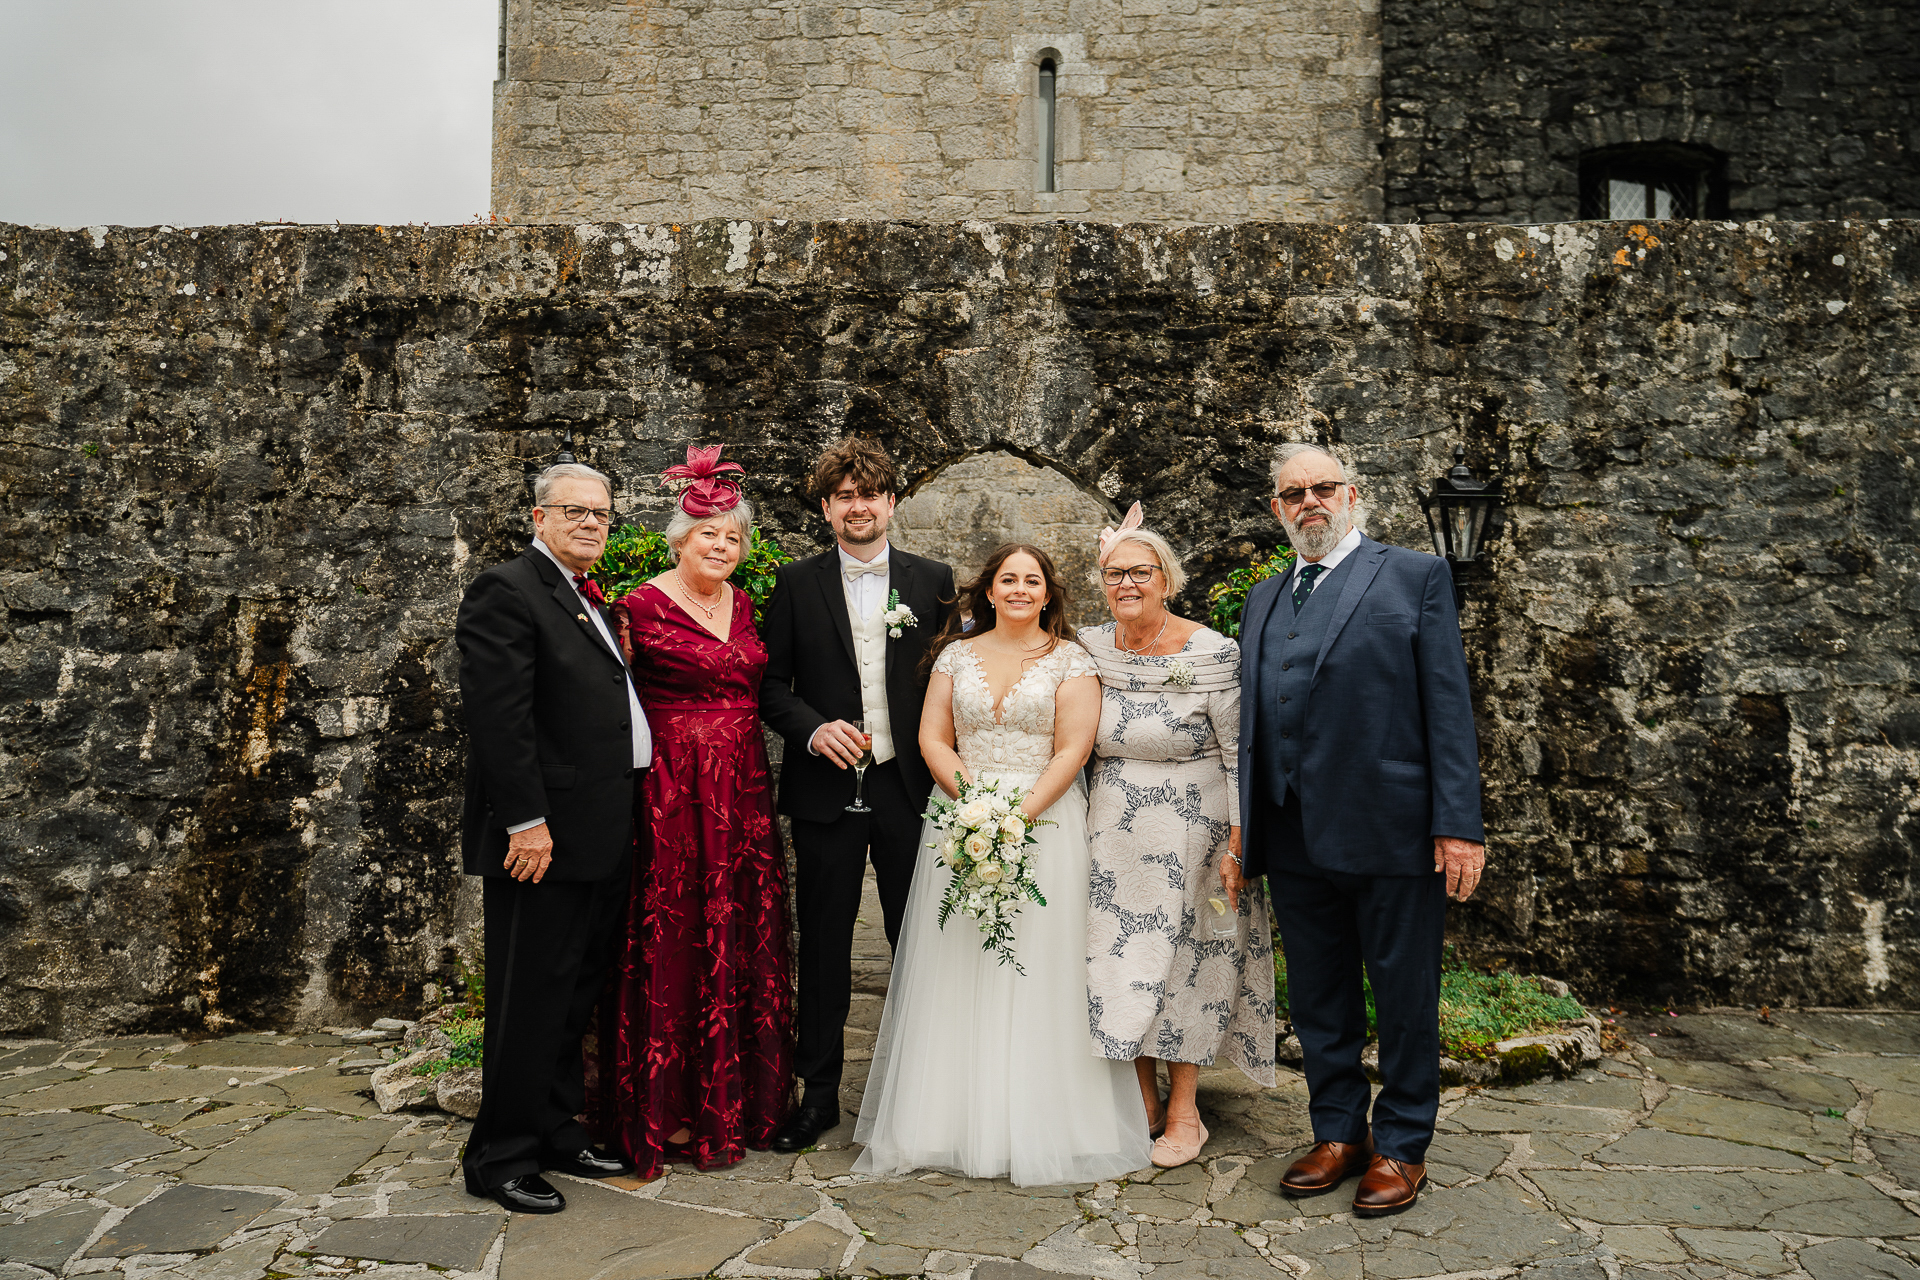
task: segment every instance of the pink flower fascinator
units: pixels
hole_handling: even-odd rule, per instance
[[[667,468],[662,474],[662,486],[679,491],[679,505],[687,515],[700,519],[730,510],[740,502],[742,496],[739,476],[744,476],[744,468],[736,463],[719,461],[723,445],[689,446],[685,463]]]
[[[1141,504],[1137,501],[1132,504],[1118,528],[1108,527],[1102,529],[1098,536],[1099,552],[1098,561],[1103,564],[1123,534],[1140,527],[1144,519]]]

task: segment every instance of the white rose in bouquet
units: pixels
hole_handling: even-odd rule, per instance
[[[941,850],[941,856],[944,863],[950,867],[956,864],[962,845],[961,838],[957,834],[948,836]]]
[[[961,825],[971,828],[978,828],[985,825],[994,815],[986,798],[976,797],[959,806],[954,815]]]
[[[998,794],[993,794],[986,799],[994,817],[1002,818],[1012,812],[1012,806],[1006,798]]]
[[[1000,830],[1008,840],[1017,843],[1022,842],[1027,832],[1026,822],[1017,814],[1009,814],[1000,821]]]
[[[966,837],[963,845],[969,858],[980,859],[985,857],[993,851],[994,841],[992,835],[985,831],[976,831]]]
[[[988,884],[998,883],[1003,877],[1003,870],[999,863],[990,859],[981,863],[976,869],[976,873],[982,882]]]

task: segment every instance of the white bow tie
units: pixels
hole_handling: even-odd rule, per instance
[[[885,575],[888,571],[888,564],[885,560],[870,564],[843,565],[843,573],[850,582],[863,575]]]

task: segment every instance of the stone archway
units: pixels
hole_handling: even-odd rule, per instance
[[[1038,465],[1005,450],[990,449],[958,456],[917,481],[901,501],[890,530],[893,539],[901,548],[950,563],[961,581],[971,576],[994,547],[1012,540],[1040,546],[1052,558],[1070,590],[1069,621],[1076,626],[1097,625],[1107,617],[1099,590],[1089,583],[1098,531],[1116,519],[1111,507],[1055,467]]]

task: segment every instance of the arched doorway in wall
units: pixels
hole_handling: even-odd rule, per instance
[[[1112,508],[1057,469],[1035,464],[1004,450],[992,449],[959,456],[911,486],[899,506],[890,529],[891,539],[904,549],[952,564],[958,581],[970,578],[994,548],[1012,540],[1041,547],[1055,562],[1071,593],[1070,622],[1076,626],[1096,625],[1108,618],[1099,589],[1089,583],[1100,528],[1116,522]]]

